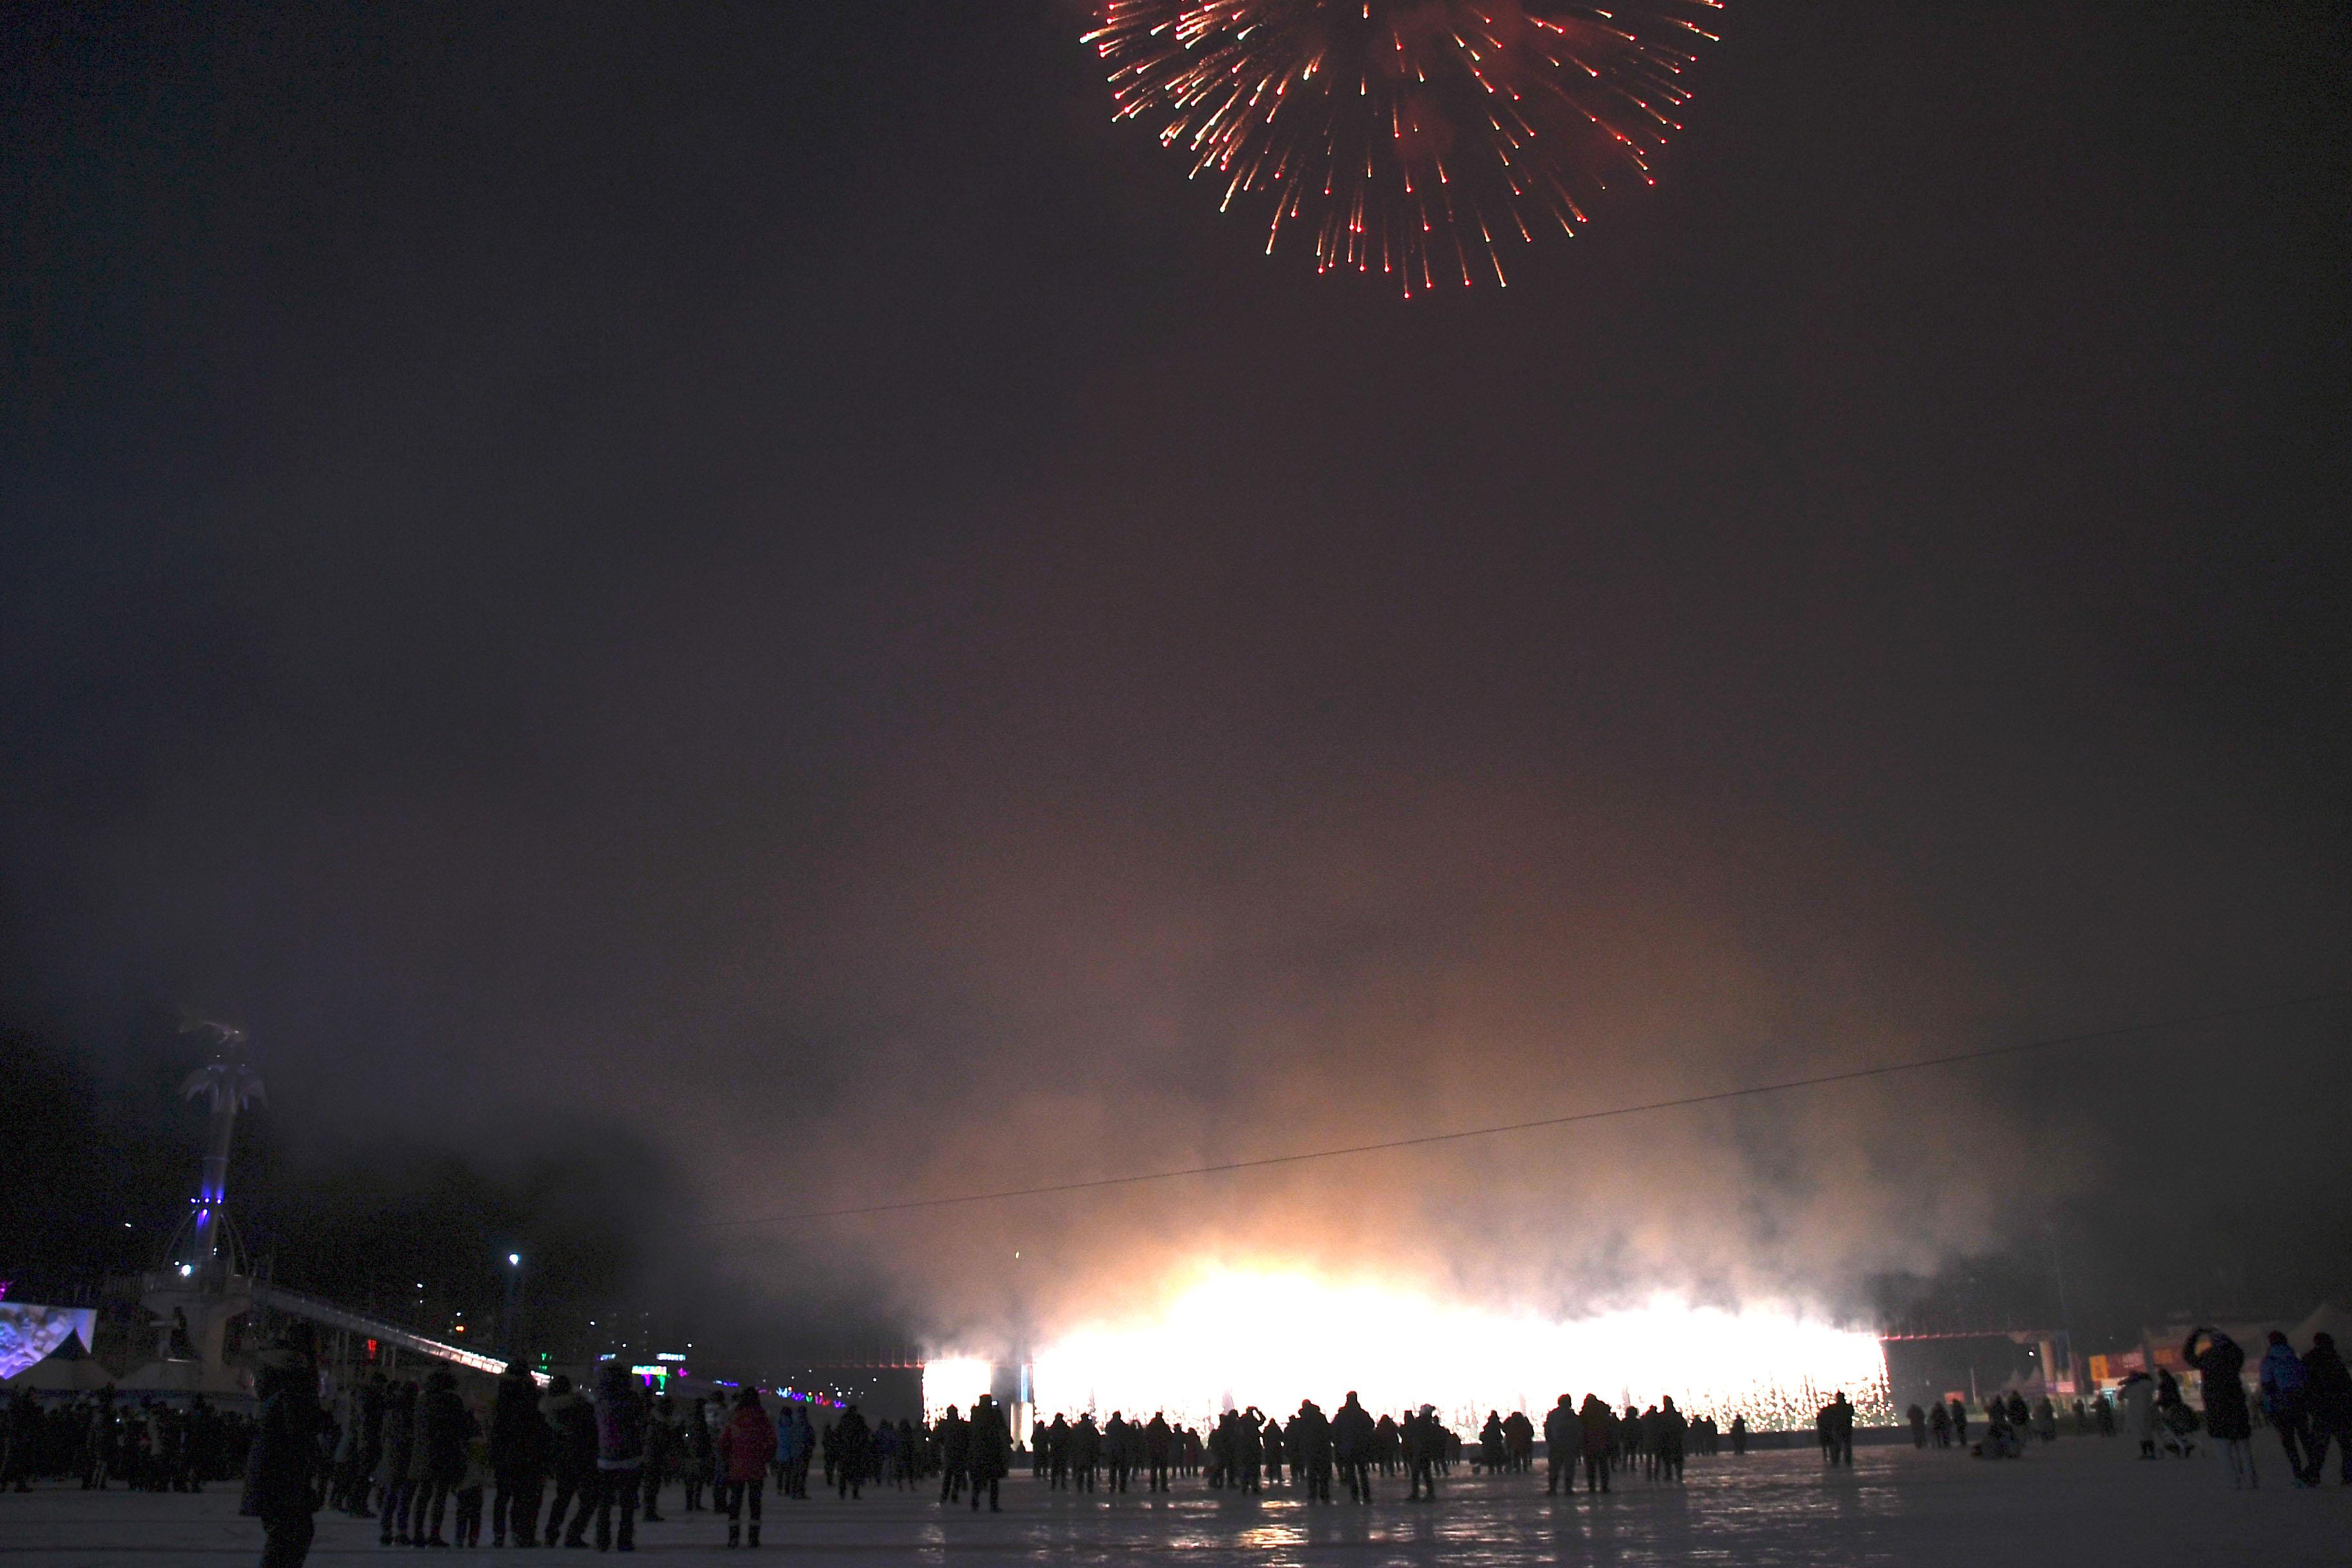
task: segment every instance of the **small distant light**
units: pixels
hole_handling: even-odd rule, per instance
[[[191,1265],[183,1263],[178,1268],[178,1273],[183,1277],[192,1276],[193,1268]]]
[[[131,1222],[123,1222],[123,1228],[133,1228]]]
[[[519,1266],[520,1261],[519,1253],[509,1252],[507,1259],[510,1266]]]

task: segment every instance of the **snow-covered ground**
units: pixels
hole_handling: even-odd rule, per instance
[[[1250,1500],[1184,1482],[1171,1497],[1050,1494],[1022,1475],[1008,1484],[1001,1515],[942,1509],[921,1494],[869,1490],[863,1503],[767,1501],[766,1549],[794,1564],[1165,1563],[1198,1568],[1217,1564],[1728,1563],[1740,1565],[1899,1563],[1907,1568],[1984,1568],[1984,1564],[2293,1565],[2352,1564],[2352,1489],[2294,1490],[2273,1444],[2262,1436],[2263,1489],[2233,1493],[2221,1466],[2203,1460],[2140,1463],[2124,1440],[2073,1439],[2000,1465],[1906,1448],[1863,1449],[1853,1471],[1830,1471],[1802,1450],[1695,1460],[1682,1489],[1628,1483],[1608,1498],[1547,1499],[1539,1476],[1481,1479],[1458,1471],[1435,1506],[1403,1502],[1402,1483],[1385,1483],[1374,1507],[1307,1507],[1284,1489]],[[194,1498],[45,1489],[29,1495],[0,1495],[0,1564],[161,1568],[258,1557],[259,1531],[223,1489]],[[671,1513],[669,1521],[640,1530],[639,1552],[664,1559],[722,1552],[724,1529],[709,1516]],[[321,1513],[314,1561],[383,1560],[373,1523]],[[546,1568],[588,1555],[557,1550],[524,1559]]]

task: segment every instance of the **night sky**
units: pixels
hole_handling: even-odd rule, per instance
[[[2336,5],[1733,3],[1655,190],[1627,193],[1491,287],[1412,300],[1278,253],[1110,103],[1065,0],[877,5],[5,6],[0,33],[0,1001],[9,1026],[105,1079],[183,1005],[249,1026],[288,1183],[406,1151],[634,1150],[665,1198],[636,1230],[658,1277],[716,1277],[787,1317],[845,1297],[875,1331],[983,1333],[1137,1298],[1182,1258],[1274,1256],[1565,1311],[1654,1285],[1853,1302],[1876,1274],[1950,1269],[2062,1237],[2098,1310],[2302,1310],[2352,1286],[2344,1005],[1935,1075],[1263,1176],[814,1226],[697,1229],[711,1221],[1100,1175],[1472,1126],[2278,999],[2352,984],[2352,547],[2347,539],[2348,31]]]

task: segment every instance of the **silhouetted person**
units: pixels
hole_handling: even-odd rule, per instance
[[[961,1501],[969,1458],[970,1428],[955,1405],[950,1405],[934,1430],[942,1466],[940,1501],[943,1503]]]
[[[1504,1418],[1506,1465],[1512,1471],[1523,1473],[1532,1469],[1533,1425],[1523,1412],[1516,1411]]]
[[[408,1475],[416,1436],[418,1385],[404,1380],[388,1389],[383,1422],[383,1439],[378,1469],[380,1527],[380,1545],[409,1544],[409,1494]]]
[[[1580,1423],[1570,1394],[1563,1393],[1545,1418],[1544,1436],[1547,1447],[1547,1495],[1555,1495],[1560,1490],[1564,1477],[1566,1489],[1572,1495],[1575,1489],[1576,1467],[1582,1451],[1582,1434]]]
[[[493,1545],[504,1546],[510,1531],[517,1546],[536,1544],[538,1512],[553,1436],[539,1407],[541,1394],[520,1358],[510,1363],[498,1384],[488,1434],[488,1458],[496,1489],[491,1510]]]
[[[1491,1409],[1480,1431],[1479,1441],[1479,1463],[1481,1468],[1491,1473],[1500,1473],[1506,1462],[1506,1437],[1499,1413]]]
[[[1842,1390],[1838,1390],[1824,1412],[1824,1442],[1829,1450],[1829,1463],[1852,1467],[1855,1410]]]
[[[660,1496],[670,1476],[682,1468],[685,1445],[672,1400],[665,1394],[649,1401],[646,1432],[646,1458],[640,1473],[640,1520],[648,1522],[663,1522],[659,1508]]]
[[[2329,1442],[2336,1444],[2339,1458],[2341,1484],[2352,1488],[2352,1377],[2328,1332],[2315,1333],[2312,1349],[2304,1357],[2306,1399],[2311,1419],[2312,1442],[2308,1474],[2315,1486],[2321,1479]]]
[[[1106,1489],[1123,1492],[1128,1490],[1129,1424],[1126,1422],[1121,1412],[1114,1411],[1103,1430],[1103,1450],[1107,1469]]]
[[[1175,1436],[1161,1413],[1156,1413],[1144,1428],[1144,1448],[1148,1475],[1148,1490],[1167,1491],[1170,1488],[1170,1469],[1174,1451]]]
[[[369,1507],[369,1494],[382,1464],[388,1383],[381,1371],[371,1373],[359,1400],[359,1429],[355,1468],[346,1505],[354,1518],[374,1517]]]
[[[1068,1432],[1071,1452],[1070,1471],[1074,1489],[1090,1492],[1096,1489],[1101,1447],[1099,1431],[1095,1425],[1091,1413],[1084,1413]]]
[[[1332,1499],[1333,1440],[1331,1424],[1311,1400],[1304,1401],[1288,1427],[1287,1441],[1294,1477],[1303,1482],[1308,1501],[1331,1502]]]
[[[585,1533],[593,1510],[596,1482],[597,1432],[593,1408],[565,1374],[556,1374],[540,1408],[551,1426],[553,1497],[544,1532],[545,1545],[577,1548],[585,1545]],[[566,1530],[567,1508],[572,1514]]]
[[[2178,1382],[2168,1369],[2158,1368],[2155,1400],[2157,1417],[2164,1435],[2164,1446],[2184,1458],[2192,1457],[2196,1446],[2194,1435],[2200,1428],[2200,1418],[2182,1395]]]
[[[2245,1357],[2242,1350],[2225,1334],[2201,1327],[2193,1330],[2183,1345],[2182,1358],[2200,1373],[2204,1397],[2206,1430],[2221,1447],[2230,1465],[2233,1487],[2259,1487],[2251,1441],[2251,1415],[2242,1378]]]
[[[314,1343],[307,1324],[297,1323],[262,1358],[256,1375],[257,1413],[247,1458],[242,1512],[258,1519],[266,1534],[261,1568],[299,1568],[306,1560],[313,1534],[315,1497],[312,1481],[323,1415],[318,1402]]]
[[[854,1402],[845,1406],[831,1432],[837,1500],[862,1498],[862,1488],[869,1474],[872,1452],[872,1430]]]
[[[1923,1450],[1927,1447],[1928,1439],[1927,1414],[1922,1406],[1916,1402],[1907,1408],[1907,1419],[1914,1436],[1915,1447]]]
[[[1580,1410],[1587,1492],[1608,1492],[1612,1489],[1611,1472],[1615,1443],[1614,1416],[1609,1406],[1594,1394],[1588,1394]]]
[[[1417,1413],[1409,1414],[1401,1427],[1409,1482],[1408,1500],[1436,1500],[1436,1468],[1443,1455],[1444,1434],[1431,1405],[1423,1405]]]
[[[1373,1421],[1360,1403],[1357,1392],[1350,1390],[1331,1422],[1336,1461],[1348,1486],[1352,1501],[1370,1503],[1372,1500],[1370,1471],[1375,1429]]]
[[[1659,1410],[1654,1447],[1660,1478],[1678,1484],[1683,1482],[1687,1426],[1685,1419],[1675,1405],[1671,1397],[1663,1397]]]
[[[411,1531],[413,1540],[422,1539],[429,1546],[447,1546],[442,1532],[450,1497],[464,1477],[467,1444],[473,1432],[474,1419],[457,1393],[455,1375],[444,1368],[428,1373],[418,1406],[419,1441],[424,1456],[424,1491],[412,1506]]]
[[[969,1442],[969,1459],[972,1510],[977,1510],[985,1488],[990,1511],[999,1511],[999,1488],[1010,1464],[1011,1438],[1002,1413],[991,1395],[982,1394],[975,1405],[971,1417]]]

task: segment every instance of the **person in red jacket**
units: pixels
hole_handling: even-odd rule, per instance
[[[728,1547],[736,1547],[740,1542],[746,1500],[750,1506],[749,1547],[759,1547],[763,1489],[767,1469],[774,1458],[778,1441],[775,1427],[763,1408],[757,1389],[747,1385],[737,1392],[730,1417],[719,1433],[716,1444],[719,1475],[726,1489],[724,1502],[729,1515]]]

